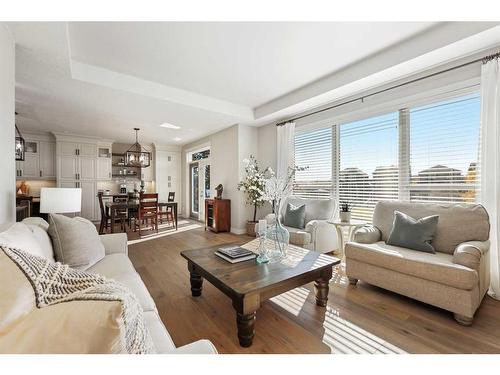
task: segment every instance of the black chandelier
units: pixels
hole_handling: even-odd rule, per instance
[[[25,141],[20,132],[17,126],[17,124],[15,124],[15,160],[18,161],[24,161],[25,159]],[[18,112],[15,112],[16,117],[17,116]]]
[[[146,168],[150,166],[151,158],[151,152],[150,152],[138,143],[138,134],[139,128],[134,128],[136,135],[136,142],[128,149],[124,155],[125,159],[126,166]]]

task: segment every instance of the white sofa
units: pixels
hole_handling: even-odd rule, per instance
[[[137,273],[128,257],[127,235],[123,233],[102,235],[100,237],[105,249],[105,257],[86,271],[96,273],[115,280],[128,287],[137,297],[143,309],[145,324],[151,335],[156,351],[162,354],[170,353],[177,354],[211,354],[217,352],[215,348],[211,342],[207,340],[200,340],[184,346],[176,348],[168,332],[160,318],[154,302],[138,273]],[[22,221],[28,225],[49,226],[46,222],[38,218],[29,218]],[[53,253],[53,251],[50,240],[46,231],[47,241],[37,241],[42,246],[50,246],[50,249],[45,249]]]
[[[288,203],[298,206],[305,205],[305,228],[301,229],[285,226],[290,234],[290,243],[315,251],[324,253],[337,250],[338,244],[336,231],[333,225],[327,223],[327,220],[334,219],[337,211],[334,199],[307,199],[292,196],[288,198],[283,205],[281,213],[282,223],[283,223]],[[275,221],[275,214],[268,214],[265,218],[269,226]]]

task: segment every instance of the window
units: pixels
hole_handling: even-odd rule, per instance
[[[410,113],[410,151],[409,155],[411,176],[409,183],[410,200],[420,202],[474,202],[479,184],[476,174],[478,155],[480,120],[480,98],[477,93],[469,96],[412,109]]]
[[[478,157],[480,122],[480,97],[478,93],[414,108],[402,108],[398,111],[379,116],[320,129],[297,132],[295,139],[295,164],[309,169],[297,173],[294,186],[294,195],[309,198],[319,198],[338,196],[338,202],[350,202],[353,206],[352,217],[371,221],[374,206],[378,201],[399,199],[420,202],[474,202],[480,188]]]
[[[350,202],[353,206],[352,217],[357,219],[370,220],[376,203],[381,200],[397,199],[398,195],[398,112],[341,125],[340,124],[339,202]]]
[[[329,127],[310,131],[297,133],[295,139],[295,165],[302,167],[308,167],[306,170],[297,172],[295,177],[293,193],[297,196],[307,198],[326,198],[331,196],[332,192],[332,128]]]
[[[200,151],[192,153],[191,160],[192,161],[196,161],[208,158],[210,155],[210,149],[208,149],[206,150]]]

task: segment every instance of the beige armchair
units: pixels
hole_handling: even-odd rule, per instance
[[[488,289],[490,280],[489,267],[489,220],[487,212],[480,204],[439,204],[429,203],[421,204],[398,201],[380,202],[376,205],[373,217],[373,225],[362,228],[355,233],[353,242],[346,243],[345,255],[346,259],[346,272],[351,284],[355,285],[359,279],[369,283],[453,312],[458,323],[465,325],[472,324],[474,315]],[[395,209],[416,218],[432,215],[439,215],[437,230],[431,243],[436,250],[435,254],[427,253],[386,244],[392,225]]]
[[[337,250],[337,235],[333,226],[326,222],[334,217],[337,211],[334,199],[309,199],[294,197],[289,197],[283,205],[281,216],[282,220],[286,212],[287,203],[291,203],[296,206],[305,205],[306,216],[305,219],[306,224],[304,229],[300,229],[284,226],[290,232],[290,243],[312,250],[324,253]],[[270,214],[265,217],[269,226],[275,221],[275,214]]]

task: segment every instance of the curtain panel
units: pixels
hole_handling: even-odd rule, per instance
[[[480,154],[480,162],[482,178],[482,182],[480,200],[488,212],[490,219],[490,239],[491,243],[490,254],[490,265],[491,273],[490,288],[488,294],[495,299],[500,299],[500,246],[499,242],[500,238],[500,61],[497,57],[482,65],[481,78],[481,131]]]

